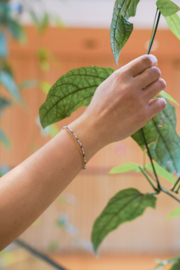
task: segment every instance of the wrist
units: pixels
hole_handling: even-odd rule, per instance
[[[99,132],[97,123],[91,119],[90,119],[84,115],[82,115],[68,126],[73,130],[79,139],[82,144],[84,148],[87,162],[102,148],[104,147],[104,145],[100,137],[100,132]]]

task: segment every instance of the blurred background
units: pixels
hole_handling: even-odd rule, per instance
[[[2,175],[17,165],[46,143],[57,133],[63,125],[67,125],[83,113],[85,108],[81,108],[70,117],[57,124],[42,130],[39,123],[38,112],[40,105],[45,101],[46,95],[52,84],[62,75],[72,69],[84,66],[96,65],[102,67],[110,67],[117,68],[110,47],[110,35],[109,31],[114,4],[114,0],[58,0],[4,1],[0,0],[0,134],[0,174]],[[33,247],[48,254],[65,267],[71,270],[98,269],[124,269],[152,269],[155,264],[154,258],[166,258],[178,254],[180,247],[179,217],[175,219],[166,220],[166,215],[178,206],[176,202],[164,195],[159,196],[156,210],[148,209],[143,216],[132,222],[123,225],[117,230],[109,235],[101,246],[98,259],[94,256],[90,240],[91,230],[95,219],[100,213],[110,198],[121,189],[134,187],[143,192],[147,192],[151,189],[142,176],[134,173],[128,173],[120,175],[108,175],[109,170],[114,167],[129,162],[143,163],[143,153],[132,139],[129,138],[123,141],[109,145],[96,154],[89,163],[86,171],[82,171],[68,187],[45,212],[20,238]],[[162,18],[152,51],[158,58],[162,76],[167,82],[167,92],[180,103],[179,85],[180,71],[180,44],[174,35],[168,30],[165,20]],[[136,18],[130,18],[135,27],[134,31],[127,44],[122,51],[119,63],[119,67],[147,52],[148,45],[156,9],[155,0],[142,0],[138,6]],[[0,254],[0,270],[53,269],[15,244],[10,246]],[[177,119],[177,130],[180,131],[180,108],[176,105]],[[165,186],[169,189],[171,184],[164,182]]]

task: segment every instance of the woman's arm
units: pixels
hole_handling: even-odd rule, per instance
[[[160,70],[156,68],[157,62],[155,56],[144,56],[135,60],[129,64],[113,73],[110,77],[99,86],[89,106],[83,115],[69,125],[73,131],[77,134],[84,147],[88,162],[93,155],[106,145],[123,139],[129,136],[140,128],[155,115],[164,109],[166,104],[164,99],[159,98],[149,102],[152,98],[165,88],[166,84],[160,77]],[[0,251],[14,240],[30,226],[69,184],[83,168],[82,158],[75,143],[66,130],[63,130],[48,143],[18,166],[0,179]]]

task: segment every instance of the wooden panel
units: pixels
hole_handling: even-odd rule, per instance
[[[139,148],[132,139],[129,138],[123,141],[109,145],[96,154],[88,164],[88,169],[80,174],[65,192],[72,193],[77,199],[77,204],[68,206],[59,207],[56,201],[43,215],[41,228],[32,227],[22,236],[33,245],[46,249],[51,239],[59,239],[59,251],[73,251],[78,249],[73,244],[71,238],[54,226],[54,222],[61,210],[68,213],[72,222],[80,229],[80,239],[89,239],[92,225],[95,218],[103,208],[109,198],[122,188],[133,186],[146,192],[151,189],[141,176],[130,174],[119,176],[108,176],[109,168],[128,162],[137,162],[142,164],[142,154]],[[11,53],[10,60],[16,71],[18,81],[33,78],[54,83],[61,75],[74,68],[93,65],[112,67],[116,68],[110,48],[109,39],[109,30],[93,29],[74,29],[60,30],[52,27],[44,37],[40,37],[32,28],[27,28],[30,43],[23,47],[11,42],[10,49]],[[102,246],[102,251],[107,252],[154,252],[158,251],[165,252],[178,251],[179,245],[177,240],[180,235],[176,220],[165,222],[165,216],[177,205],[165,196],[160,196],[157,212],[149,209],[143,218],[128,224],[109,236]],[[26,109],[16,106],[6,111],[1,124],[11,138],[12,142],[12,149],[8,151],[0,147],[0,164],[15,166],[29,156],[35,146],[40,147],[50,139],[44,138],[40,135],[39,127],[35,123],[38,113],[39,106],[44,102],[45,96],[39,89],[23,90],[23,95],[28,105]],[[179,101],[179,84],[180,64],[179,43],[169,31],[161,30],[157,34],[155,54],[158,58],[163,77],[167,80],[167,91]],[[146,54],[146,45],[151,31],[136,30],[123,50],[120,60],[120,66],[125,64],[142,54]],[[36,51],[40,46],[47,47],[53,51],[60,61],[60,65],[52,63],[51,70],[45,73],[41,72],[36,56]],[[84,108],[81,108],[70,117],[58,123],[59,128],[75,119],[83,112]],[[177,118],[179,121],[180,109],[177,106]],[[177,127],[180,132],[180,120]],[[167,183],[167,188],[171,187]]]

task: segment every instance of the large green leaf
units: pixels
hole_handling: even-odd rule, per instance
[[[133,24],[129,23],[128,20],[130,17],[135,16],[137,6],[140,0],[116,0],[114,8],[113,16],[111,26],[111,32],[110,30],[111,38],[111,46],[115,61],[118,65],[118,61],[120,53],[123,47],[126,43],[130,36],[133,30]]]
[[[122,49],[128,40],[133,30],[133,24],[127,21],[123,16],[119,16],[119,14],[118,14],[114,14],[113,17],[114,18],[113,25],[111,25],[110,35],[111,37],[111,47],[117,66],[118,64],[119,57]],[[119,26],[117,27],[116,28],[116,24]],[[115,15],[118,17],[116,18],[115,18]],[[117,23],[115,20],[115,19],[117,20]],[[117,12],[118,13],[118,10],[116,10]]]
[[[40,120],[43,127],[45,127],[49,125],[59,121],[71,115],[71,113],[75,111],[80,107],[84,106],[88,106],[92,98],[97,87],[115,71],[111,68],[102,68],[95,66],[89,67],[81,68],[69,71],[66,75],[63,76],[53,85],[48,94],[45,102],[40,108]]]
[[[138,190],[131,188],[120,191],[108,202],[108,204],[100,215],[96,220],[93,227],[92,233],[92,237],[91,237],[93,245],[95,252],[96,252],[99,246],[103,240],[109,233],[117,228],[122,224],[133,220],[142,215],[147,207],[155,208],[156,203],[156,199],[153,195],[140,193]]]
[[[130,171],[134,171],[138,173],[141,172],[141,171],[138,164],[132,163],[126,163],[121,166],[115,167],[108,172],[111,174],[116,174],[125,173]]]
[[[180,17],[176,14],[174,14],[174,15],[166,17],[165,18],[168,25],[170,29],[179,40],[180,40]]]
[[[169,0],[158,0],[156,3],[158,9],[161,11],[162,15],[166,17],[166,16],[170,16],[178,12],[180,9],[176,4]]]
[[[158,164],[171,173],[177,172],[177,175],[180,176],[180,138],[176,131],[176,122],[175,107],[166,100],[167,105],[163,112],[162,112],[157,115],[144,126],[143,129],[148,146],[152,157]],[[144,143],[141,131],[140,130],[131,136],[139,145],[144,150]]]

